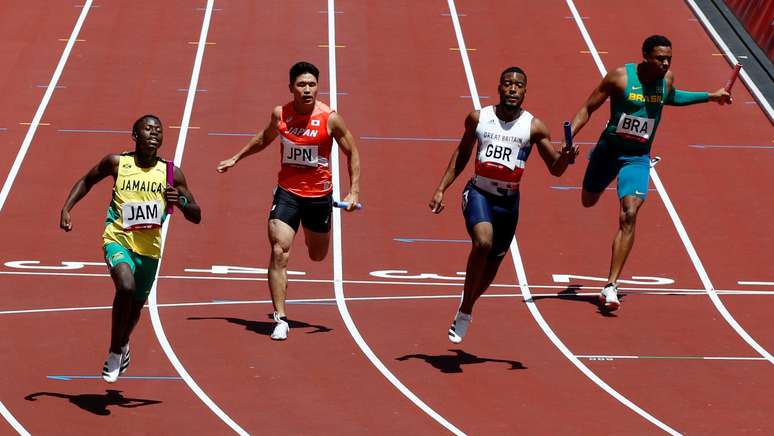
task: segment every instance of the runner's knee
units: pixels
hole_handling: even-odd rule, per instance
[[[473,250],[481,254],[486,254],[488,255],[491,251],[493,245],[491,237],[487,238],[488,237],[474,237],[472,241]]]
[[[290,246],[283,244],[279,242],[274,242],[272,245],[272,252],[271,250],[272,261],[274,264],[282,266],[286,265],[289,257],[290,251]]]

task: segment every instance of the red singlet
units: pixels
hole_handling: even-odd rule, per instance
[[[332,138],[328,131],[328,121],[332,111],[327,105],[317,100],[312,114],[297,114],[291,102],[283,106],[279,126],[281,146],[281,169],[278,175],[278,183],[280,187],[296,195],[304,197],[322,197],[332,192],[332,175],[330,167],[330,159],[332,144]]]

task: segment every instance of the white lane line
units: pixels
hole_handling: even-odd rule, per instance
[[[634,403],[614,389],[599,377],[580,361],[559,338],[545,320],[534,301],[534,297],[530,295],[530,290],[527,284],[526,275],[515,237],[511,244],[511,252],[513,260],[521,286],[523,298],[530,312],[538,324],[554,345],[561,351],[563,355],[575,365],[579,370],[607,393],[626,406],[667,433],[674,435],[679,435],[680,433],[669,426]]]
[[[738,59],[734,55],[699,7],[697,5],[694,0],[686,0],[693,10],[694,13],[702,23],[704,27],[710,34],[715,42],[725,54],[732,66],[738,63]],[[774,122],[774,110],[751,78],[743,68],[740,72],[740,76],[756,98],[761,106],[769,117],[770,121]]]
[[[521,258],[515,237],[510,247],[513,260],[523,297],[531,314],[543,331],[551,341],[561,352],[569,360],[585,375],[614,398],[666,432],[676,435],[680,434],[632,402],[616,391],[595,374],[576,357],[570,351],[558,337],[544,319],[537,307],[531,295]],[[477,95],[474,77],[470,68],[461,28],[457,15],[454,0],[448,0],[449,7],[458,41],[463,64],[465,68],[467,81],[472,95]],[[479,98],[473,98],[474,109],[481,109]]]
[[[453,299],[459,299],[459,293],[454,294],[420,295],[397,295],[362,297],[344,297],[344,301],[393,301],[420,300]],[[61,312],[104,310],[110,310],[112,306],[83,306],[81,307],[41,308],[31,309],[0,310],[0,315],[8,315]],[[271,300],[215,300],[206,301],[157,304],[158,307],[168,308],[198,306],[235,305],[252,304],[270,304]],[[310,298],[306,299],[288,299],[287,304],[306,304],[336,302],[335,298]],[[482,296],[482,298],[523,298],[523,293],[490,293]],[[534,299],[549,298],[566,298],[565,296],[555,293],[532,293],[530,297]],[[698,293],[678,294],[666,294],[654,292],[650,293],[645,293],[641,295],[683,295],[706,296],[703,290]],[[596,297],[600,293],[594,292],[572,294],[578,297]]]
[[[0,212],[2,210],[19,170],[31,144],[41,120],[62,73],[74,45],[85,20],[91,7],[92,0],[87,0],[73,29],[50,81],[39,106],[31,122],[25,137],[7,177],[0,193]]]
[[[695,269],[701,280],[709,297],[717,310],[743,340],[771,363],[774,364],[774,357],[751,337],[738,323],[723,304],[714,288],[680,218],[665,189],[655,168],[651,166],[650,171],[651,178],[661,198],[693,264]],[[585,24],[580,20],[572,0],[566,0],[576,19],[576,24],[583,34],[589,48],[592,52],[596,50],[585,28]],[[598,56],[594,58],[600,73],[603,77],[608,73]]]
[[[158,311],[157,294],[158,273],[161,268],[162,259],[160,259],[154,282],[148,301],[149,310],[153,328],[162,349],[175,369],[189,387],[200,399],[203,403],[236,433],[242,435],[249,434],[227,415],[197,384],[182,364],[172,348],[165,334]],[[204,15],[194,64],[190,82],[182,120],[180,124],[179,136],[177,142],[174,160],[175,165],[180,168],[185,146],[191,114],[195,98],[209,28],[214,4],[214,0],[208,0]],[[162,231],[162,254],[165,247],[166,238],[172,217],[170,216],[164,224]]]
[[[403,384],[381,361],[362,337],[349,312],[345,300],[342,280],[343,276],[341,213],[340,208],[333,208],[333,251],[334,289],[338,310],[350,334],[363,353],[387,380],[391,383],[405,396],[423,411],[449,431],[457,435],[464,435],[464,433],[432,409]],[[337,110],[336,46],[335,29],[335,9],[334,0],[328,0],[328,42],[330,108]],[[341,198],[339,175],[339,163],[338,144],[334,141],[331,154],[331,166],[333,173],[333,197],[337,199]]]
[[[647,356],[625,355],[576,355],[577,358],[599,361],[622,360],[697,360],[720,361],[766,361],[766,359],[761,357],[746,357],[724,356]]]
[[[25,436],[29,436],[30,434],[14,416],[10,412],[4,404],[0,401],[0,413],[17,432],[21,435]]]
[[[57,89],[57,85],[80,31],[91,8],[92,0],[86,0],[57,65],[42,99],[30,125],[12,166],[0,192],[0,212],[2,210],[19,170],[26,155],[48,104],[55,89]],[[25,435],[29,434],[25,428],[13,416],[7,408],[0,401],[0,413],[19,434]]]
[[[742,286],[774,286],[774,282],[766,281],[738,281],[737,283]]]
[[[697,295],[706,296],[706,289],[680,288],[650,287],[618,287],[619,291],[632,295]],[[363,280],[340,280],[344,284],[388,285],[403,286],[430,286],[463,287],[460,282],[432,282]],[[157,279],[174,280],[233,281],[267,281],[267,277],[234,277],[175,275],[159,275]],[[0,275],[43,276],[99,277],[110,277],[108,273],[71,273],[0,271]],[[774,295],[774,290],[724,289],[716,289],[715,292],[722,295]],[[575,295],[586,295],[581,290],[599,288],[592,285],[571,285],[577,293],[547,294],[568,297]],[[332,279],[292,279],[288,282],[305,283],[335,283]],[[531,289],[568,289],[569,285],[547,285],[527,284]],[[512,284],[494,283],[489,287],[504,288],[518,288],[520,285]],[[739,282],[740,284],[757,285],[774,285],[772,282]]]

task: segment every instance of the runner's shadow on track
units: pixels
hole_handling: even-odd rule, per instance
[[[585,302],[593,305],[597,308],[597,312],[604,317],[618,317],[614,313],[606,309],[599,301],[599,297],[597,294],[591,295],[578,295],[578,291],[583,287],[580,285],[569,285],[567,288],[561,291],[556,295],[544,295],[531,297],[533,301],[544,299],[556,299]],[[622,302],[626,294],[619,292],[618,296],[620,301]]]
[[[45,396],[66,399],[73,404],[84,410],[100,416],[107,416],[112,413],[107,407],[114,406],[125,408],[133,408],[157,404],[162,401],[154,400],[124,397],[119,390],[106,390],[106,394],[76,394],[72,395],[68,394],[51,392],[40,392],[24,396],[27,401],[37,401],[38,397]]]
[[[189,320],[224,320],[230,323],[243,326],[246,330],[263,335],[268,336],[272,334],[275,324],[273,321],[271,313],[267,317],[272,320],[267,322],[259,321],[254,321],[231,317],[188,317]],[[310,324],[302,321],[288,320],[288,323],[291,329],[297,329],[312,328],[312,331],[307,331],[306,334],[321,333],[325,333],[333,330],[327,326]]]
[[[412,354],[399,357],[395,360],[402,361],[406,361],[410,359],[422,359],[443,373],[463,373],[462,365],[486,363],[490,362],[511,364],[509,370],[528,369],[521,362],[509,360],[484,358],[468,353],[460,349],[450,349],[450,351],[456,354],[450,355],[438,355]]]

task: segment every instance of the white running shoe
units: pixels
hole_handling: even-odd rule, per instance
[[[131,358],[130,349],[129,351],[129,346],[128,344],[120,348],[122,352],[121,357],[120,374],[123,374],[127,369],[130,363]]]
[[[104,364],[102,374],[104,380],[109,383],[113,383],[117,381],[120,372],[121,366],[121,360],[122,354],[109,352],[108,356]]]
[[[457,344],[461,343],[466,333],[470,323],[472,320],[472,316],[458,311],[448,331],[448,337],[451,342]]]
[[[274,311],[273,318],[276,324],[273,331],[271,335],[271,340],[286,340],[288,336],[289,328],[289,324],[284,320],[280,318],[277,312]]]
[[[614,311],[619,308],[620,304],[617,293],[617,285],[610,283],[604,287],[599,297],[600,303],[604,305],[605,309],[610,311]]]

